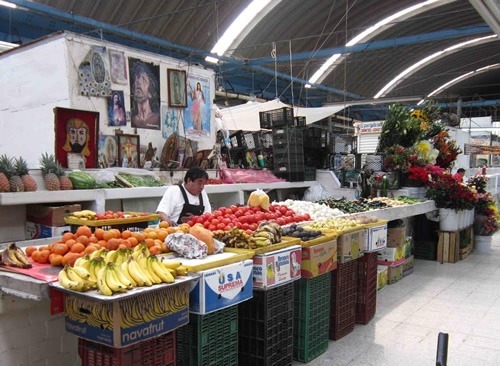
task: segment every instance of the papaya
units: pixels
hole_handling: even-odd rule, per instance
[[[207,251],[208,255],[213,254],[215,250],[215,245],[213,235],[211,231],[206,229],[202,226],[195,225],[189,229],[189,233],[206,244],[208,249]]]

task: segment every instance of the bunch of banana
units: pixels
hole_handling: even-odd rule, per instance
[[[109,251],[105,254],[104,259],[106,263],[107,263],[111,262],[116,264],[117,265],[121,265],[122,263],[127,261],[130,255],[132,255],[132,249],[124,248],[123,248],[115,250]]]
[[[110,250],[106,248],[102,248],[90,253],[89,258],[90,256],[90,260],[91,259],[99,258],[100,257],[104,259],[109,251]]]
[[[96,282],[91,276],[88,270],[80,266],[76,267],[71,267],[70,265],[66,265],[58,274],[58,280],[61,286],[74,291],[83,292],[87,291],[96,287]]]
[[[97,273],[97,288],[103,295],[110,296],[115,293],[120,292],[124,292],[133,287],[132,283],[123,272],[121,268],[110,262],[105,264]]]
[[[23,250],[18,247],[15,243],[11,243],[8,247],[1,252],[1,263],[5,265],[10,266],[21,268],[31,268],[32,266],[31,262],[28,259],[26,255]]]
[[[262,222],[258,227],[252,234],[249,240],[249,248],[254,249],[258,247],[263,247],[277,243],[281,241],[281,237],[283,233],[281,226],[274,222]]]
[[[240,229],[234,226],[230,231],[217,230],[214,234],[214,238],[220,241],[224,242],[227,247],[240,248],[248,248],[250,236],[245,230]]]
[[[70,218],[82,220],[96,220],[97,214],[96,212],[89,210],[83,210],[81,211],[77,211],[72,213],[68,216],[66,217]]]

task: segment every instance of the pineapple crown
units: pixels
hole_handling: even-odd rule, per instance
[[[15,164],[15,168],[17,175],[22,176],[29,174],[29,171],[27,163],[22,157],[18,157],[20,158],[14,159]]]
[[[42,153],[41,159],[40,160],[40,164],[43,177],[49,174],[55,174],[59,173],[58,164],[54,155],[46,153]],[[62,169],[59,164],[59,167],[62,171]]]
[[[0,172],[4,173],[9,180],[12,176],[16,175],[16,171],[13,164],[13,159],[9,157],[5,154],[4,154],[0,156]]]

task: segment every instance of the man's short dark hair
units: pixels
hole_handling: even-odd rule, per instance
[[[184,183],[187,183],[188,178],[192,181],[201,178],[208,180],[209,177],[207,172],[203,169],[199,167],[191,167],[187,172],[185,175],[184,179]]]
[[[457,171],[457,173],[465,173],[465,169],[463,168],[459,168]]]

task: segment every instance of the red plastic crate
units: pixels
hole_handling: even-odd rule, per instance
[[[356,306],[356,315],[355,322],[359,324],[368,324],[370,320],[374,317],[376,310],[377,282],[377,252],[372,252],[370,253],[365,253],[364,256],[357,259],[358,267],[357,295]]]
[[[330,324],[329,333],[329,338],[337,341],[354,330],[356,311],[358,262],[355,260],[345,263],[339,263],[337,269],[331,272],[332,279],[331,284]]]
[[[82,361],[82,366],[176,366],[175,330],[164,335],[129,346],[122,348],[114,348],[80,338],[78,341],[78,353]]]

